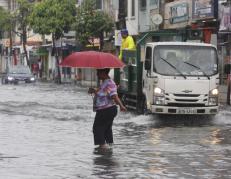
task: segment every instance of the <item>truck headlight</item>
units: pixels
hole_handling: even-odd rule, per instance
[[[214,89],[209,92],[209,97],[208,104],[212,106],[218,105],[218,96],[219,92],[217,88]]]
[[[154,87],[154,97],[153,102],[154,100],[154,104],[159,105],[164,105],[165,103],[165,101],[164,90],[163,90],[160,88],[156,87],[155,89]]]
[[[210,91],[210,96],[216,96],[220,93],[219,92],[217,88],[214,89]]]
[[[14,78],[10,76],[7,77],[8,81],[10,81],[14,80]]]
[[[157,96],[163,96],[164,94],[164,90],[163,90],[160,88],[156,87],[155,89],[154,87],[154,95]]]

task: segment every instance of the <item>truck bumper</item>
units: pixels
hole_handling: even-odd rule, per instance
[[[155,114],[178,114],[187,115],[185,114],[194,115],[214,115],[218,113],[218,106],[199,107],[180,107],[168,106],[164,106],[152,105],[151,108],[151,112]]]

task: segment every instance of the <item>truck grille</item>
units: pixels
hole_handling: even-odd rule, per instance
[[[181,107],[205,107],[205,104],[191,103],[168,103],[168,106]]]
[[[181,97],[199,97],[201,95],[199,94],[173,94],[174,96]]]
[[[184,94],[166,93],[165,96],[166,101],[166,105],[170,106],[183,107],[203,107],[207,105],[208,101],[208,95],[206,94]]]
[[[197,102],[199,100],[195,99],[175,99],[176,101],[183,102]]]

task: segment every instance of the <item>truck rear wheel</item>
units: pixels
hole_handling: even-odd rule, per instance
[[[150,112],[147,107],[147,103],[146,98],[143,105],[143,114],[145,115],[149,115],[150,113]]]

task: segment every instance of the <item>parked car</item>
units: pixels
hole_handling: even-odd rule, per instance
[[[17,66],[12,66],[7,69],[6,73],[3,74],[2,79],[2,84],[9,84],[7,83],[15,84],[19,83],[21,80],[21,82],[30,83],[35,82],[35,78],[33,74],[31,72],[30,68],[27,66],[19,65],[15,65]]]

